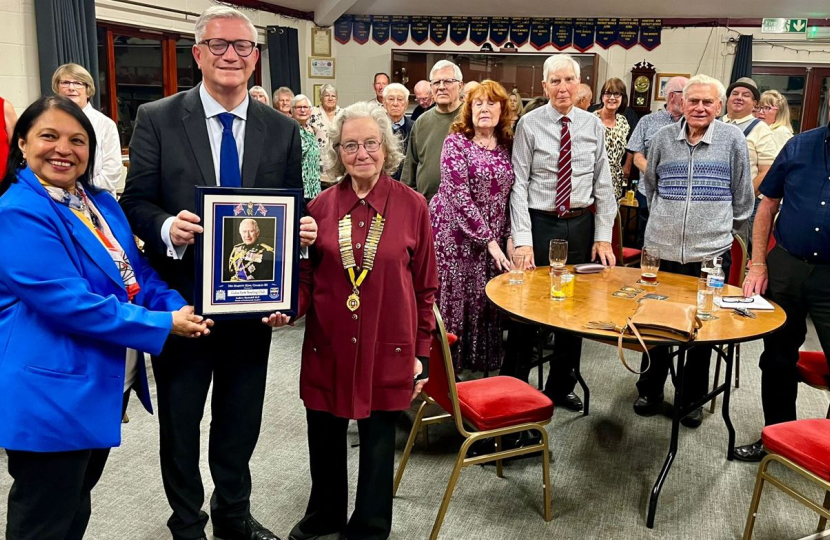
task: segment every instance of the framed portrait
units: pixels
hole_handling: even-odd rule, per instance
[[[324,84],[313,84],[313,99],[314,101],[313,105],[319,107],[321,104],[321,89]]]
[[[241,318],[257,318],[277,311],[292,316],[297,314],[299,267],[299,220],[303,194],[301,190],[208,187],[196,186],[196,209],[204,229],[203,234],[197,236],[195,248],[196,266],[194,305],[197,313],[216,319]]]
[[[332,55],[331,48],[331,29],[327,28],[313,27],[311,33],[311,56],[329,57]]]
[[[335,59],[328,57],[309,57],[308,62],[308,73],[309,78],[326,79],[335,79]]]
[[[691,78],[691,74],[675,73],[658,73],[656,83],[654,87],[654,101],[666,101],[667,97],[665,91],[665,86],[671,78],[681,76],[679,77]]]

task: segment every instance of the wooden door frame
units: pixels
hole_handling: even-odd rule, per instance
[[[811,66],[807,68],[807,79],[805,87],[805,100],[802,121],[802,132],[818,127],[818,119],[820,96],[822,81],[825,77],[830,77],[830,67]]]

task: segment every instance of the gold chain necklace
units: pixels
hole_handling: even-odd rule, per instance
[[[357,267],[352,246],[352,222],[350,214],[346,214],[339,222],[339,248],[344,269],[348,274],[352,287],[352,293],[347,299],[346,306],[352,313],[360,307],[359,289],[373,267],[374,261],[385,223],[385,219],[378,213],[371,221],[364,247],[363,265],[358,276],[356,272]]]

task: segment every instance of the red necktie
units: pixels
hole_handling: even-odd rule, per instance
[[[571,138],[569,128],[569,124],[571,120],[564,115],[561,119],[562,124],[560,142],[560,152],[558,164],[558,179],[556,191],[555,208],[561,217],[570,210],[572,186],[571,180],[572,176],[571,161]]]

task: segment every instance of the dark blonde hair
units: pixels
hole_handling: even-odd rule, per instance
[[[509,117],[508,100],[508,94],[502,85],[497,82],[488,79],[483,81],[466,96],[460,112],[450,129],[450,133],[460,133],[465,135],[468,139],[472,139],[475,133],[473,122],[472,107],[473,100],[480,98],[500,104],[501,110],[498,123],[494,130],[498,144],[511,148],[513,139],[512,121]]]
[[[617,110],[617,114],[624,114],[628,104],[628,99],[626,85],[620,78],[609,78],[604,84],[600,92],[600,100],[602,99],[602,95],[608,92],[617,92],[621,93],[621,103],[619,109]]]

